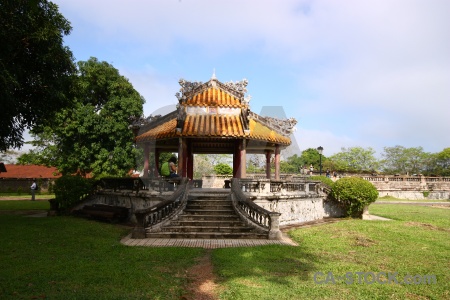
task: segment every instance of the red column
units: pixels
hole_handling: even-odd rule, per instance
[[[187,145],[187,176],[191,181],[193,178],[194,161],[194,157],[192,149],[192,143],[189,142]]]
[[[182,177],[186,177],[187,175],[187,171],[186,173],[187,167],[187,161],[186,140],[182,138],[179,138],[178,160],[178,167],[177,171],[178,175]]]
[[[277,144],[275,148],[275,180],[280,180],[280,148],[278,144]]]
[[[144,172],[143,177],[146,178],[148,177],[149,173],[149,146],[150,145],[146,144],[144,146]]]
[[[248,142],[244,139],[243,139],[240,145],[240,177],[238,178],[246,178],[246,142]]]
[[[160,168],[159,164],[159,160],[160,150],[155,147],[154,154],[154,163],[155,167],[154,174],[152,174],[156,177],[160,176],[159,175],[159,168]]]
[[[270,161],[271,157],[271,153],[268,149],[266,152],[266,178],[269,179],[271,178],[271,166]]]
[[[241,160],[240,151],[242,140],[237,140],[239,141],[236,141],[234,154],[233,161],[233,177],[236,178],[241,178]]]
[[[188,163],[189,162],[188,157],[187,141],[186,139],[182,139],[182,143],[183,161],[183,166],[181,176],[183,177],[187,177]]]

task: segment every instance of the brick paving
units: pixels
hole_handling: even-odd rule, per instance
[[[128,246],[158,247],[195,247],[209,249],[236,247],[248,247],[268,245],[278,245],[299,246],[285,235],[284,234],[281,240],[250,239],[171,239],[155,238],[135,239],[131,238],[131,234],[121,240],[121,243]]]

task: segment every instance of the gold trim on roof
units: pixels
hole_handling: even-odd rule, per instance
[[[250,130],[248,135],[244,130],[239,116],[227,115],[187,115],[181,133],[177,133],[176,128],[177,120],[173,119],[156,127],[149,130],[143,134],[137,137],[137,142],[145,142],[176,137],[214,137],[243,138],[269,142],[277,144],[287,145],[291,145],[291,139],[280,134],[255,120],[250,120],[249,126]]]
[[[211,87],[206,89],[201,92],[196,94],[189,98],[181,104],[188,106],[210,106],[233,107],[244,107],[245,105],[241,103],[239,99],[229,93],[218,88]]]

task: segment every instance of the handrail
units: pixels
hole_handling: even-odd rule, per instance
[[[189,189],[192,187],[192,182],[189,182],[187,178],[182,178],[177,189],[169,198],[158,204],[149,208],[137,210],[135,212],[137,223],[132,233],[133,238],[146,238],[146,228],[150,226],[150,230],[156,231],[167,222],[184,210],[187,203],[187,197]]]
[[[279,218],[281,214],[277,212],[271,212],[257,205],[253,202],[249,200],[242,191],[240,185],[238,177],[232,179],[231,193],[232,203],[235,210],[244,218],[248,225],[251,225],[260,230],[267,233],[269,239],[281,239],[281,232],[279,228]]]

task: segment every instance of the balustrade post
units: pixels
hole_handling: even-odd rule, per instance
[[[278,240],[282,239],[282,234],[279,228],[279,217],[282,215],[279,213],[273,212],[269,214],[270,220],[270,225],[269,234],[268,238],[272,240]]]
[[[145,225],[145,214],[137,213],[135,213],[137,224],[134,228],[132,232],[132,238],[139,239],[141,239],[146,238]]]

